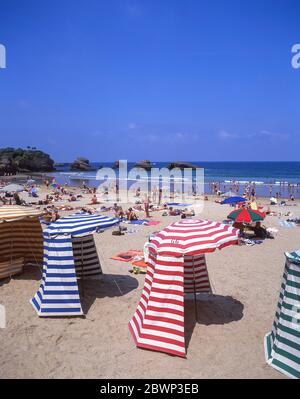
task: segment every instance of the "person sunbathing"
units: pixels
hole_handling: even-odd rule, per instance
[[[96,195],[93,195],[92,200],[91,198],[91,203],[89,204],[94,205],[99,204],[99,203],[97,199]]]
[[[4,205],[7,204],[7,200],[3,195],[2,197],[1,195],[0,200]]]
[[[60,216],[57,209],[56,209],[54,210],[53,211],[51,217],[51,222],[53,222],[57,221],[60,217]]]
[[[76,201],[76,196],[74,194],[70,194],[69,197],[68,201],[71,202]]]
[[[186,209],[182,211],[181,218],[191,217],[195,216],[195,212],[194,209],[189,209],[191,210]]]
[[[136,220],[138,220],[138,218],[136,214],[135,213],[132,208],[128,208],[128,211],[126,212],[126,216],[129,221]]]
[[[14,193],[14,196],[13,197],[16,204],[17,205],[26,205],[26,201],[20,198],[20,197],[18,193]]]
[[[179,209],[173,209],[173,207],[169,207],[169,216],[178,216],[182,213],[181,212]]]
[[[115,213],[115,217],[119,218],[123,218],[125,215],[125,214],[121,206],[118,206],[117,203],[114,203],[114,205],[112,209],[114,212]]]
[[[82,207],[81,210],[82,212],[91,214],[95,214],[96,212],[97,211],[93,208]]]

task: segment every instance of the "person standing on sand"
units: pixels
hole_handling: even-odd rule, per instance
[[[159,188],[158,201],[158,205],[161,205],[162,195],[162,188]]]
[[[152,193],[152,199],[153,203],[156,203],[157,195],[157,187],[155,186]]]
[[[149,218],[150,217],[149,210],[149,206],[150,202],[149,195],[147,194],[145,194],[144,201],[144,206],[146,218]]]

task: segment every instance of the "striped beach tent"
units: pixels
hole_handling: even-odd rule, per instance
[[[268,364],[290,377],[300,379],[300,251],[285,253],[286,259],[279,298],[272,331],[266,335],[264,341],[266,360]]]
[[[43,274],[42,280],[39,288],[35,296],[30,301],[39,316],[77,316],[83,314],[81,305],[77,279],[101,273],[100,265],[92,234],[98,229],[106,229],[120,222],[118,219],[106,216],[85,214],[74,214],[60,219],[50,224],[44,232],[44,251]]]
[[[184,219],[170,225],[153,237],[148,245],[148,266],[143,291],[135,313],[128,325],[137,346],[143,348],[164,352],[182,357],[186,357],[184,325],[184,294],[193,292],[196,301],[196,293],[212,293],[205,260],[205,253],[212,252],[230,245],[237,244],[239,239],[239,230],[224,224],[202,220]]]
[[[10,277],[15,274],[22,272],[24,265],[28,263],[42,264],[43,254],[43,242],[42,229],[39,218],[43,212],[29,207],[9,205],[0,207],[0,278]]]

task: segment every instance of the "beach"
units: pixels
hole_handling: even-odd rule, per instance
[[[231,246],[206,255],[208,271],[214,295],[199,295],[198,302],[199,321],[195,323],[194,303],[192,298],[185,300],[185,320],[187,351],[187,359],[137,348],[128,329],[128,323],[134,313],[139,301],[145,278],[144,274],[135,275],[128,271],[128,263],[110,259],[118,253],[132,249],[141,250],[151,233],[162,229],[169,224],[178,220],[179,216],[162,216],[162,211],[151,212],[151,219],[160,222],[157,226],[126,225],[132,232],[121,236],[112,236],[112,228],[94,235],[103,273],[98,279],[84,281],[84,296],[81,300],[86,317],[39,318],[29,302],[39,287],[41,274],[37,266],[26,266],[23,273],[12,278],[0,281],[0,303],[6,307],[6,328],[0,330],[0,378],[285,378],[283,374],[266,365],[264,351],[264,337],[272,328],[285,261],[284,252],[294,250],[299,247],[300,227],[286,228],[278,224],[279,216],[267,216],[263,225],[278,229],[274,239],[265,239],[261,245],[247,246]],[[222,221],[233,208],[215,203],[214,197],[204,202],[203,212],[194,218]],[[299,204],[296,200],[293,206],[270,206],[271,210],[282,213],[281,218],[288,219],[285,215],[291,212],[295,216],[299,215]],[[93,194],[86,194],[72,205],[78,207],[89,204]],[[263,197],[257,201],[263,205],[270,203]],[[46,189],[41,187],[39,196],[44,196]],[[60,211],[61,217],[72,212]],[[79,193],[80,188],[73,188],[74,192]],[[105,203],[95,207],[109,204]]]

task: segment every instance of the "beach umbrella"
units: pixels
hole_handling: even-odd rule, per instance
[[[78,213],[63,217],[52,223],[44,231],[44,235],[48,236],[61,234],[66,235],[70,235],[73,237],[83,236],[89,233],[90,234],[99,229],[111,227],[119,223],[119,219],[111,217],[101,215],[84,213]]]
[[[6,186],[5,186],[0,189],[0,192],[7,192],[11,193],[16,192],[20,192],[24,191],[24,187],[20,185],[16,184],[10,184]]]
[[[212,221],[188,219],[183,219],[170,225],[155,235],[155,236],[151,241],[152,246],[155,246],[156,252],[161,256],[178,256],[182,255],[191,256],[199,254],[212,252],[223,247],[237,243],[239,234],[239,230],[230,225]]]
[[[228,216],[226,217],[235,221],[235,222],[248,223],[253,222],[257,222],[262,220],[265,218],[265,214],[256,210],[244,208],[243,208],[232,211]]]
[[[236,193],[232,191],[227,191],[229,192],[223,193],[220,195],[223,197],[227,197],[225,198],[232,197],[236,196]]]
[[[195,315],[197,321],[196,293],[212,293],[206,265],[205,254],[227,246],[237,244],[239,239],[239,230],[231,226],[216,222],[204,220],[183,219],[168,226],[153,237],[148,245],[148,266],[141,298],[134,315],[129,324],[129,328],[138,347],[170,353],[174,355],[185,357],[186,353],[184,330],[184,293],[194,293]]]
[[[222,204],[233,204],[241,202],[245,202],[248,200],[242,197],[236,196],[234,196],[232,197],[227,198],[220,203]]]

